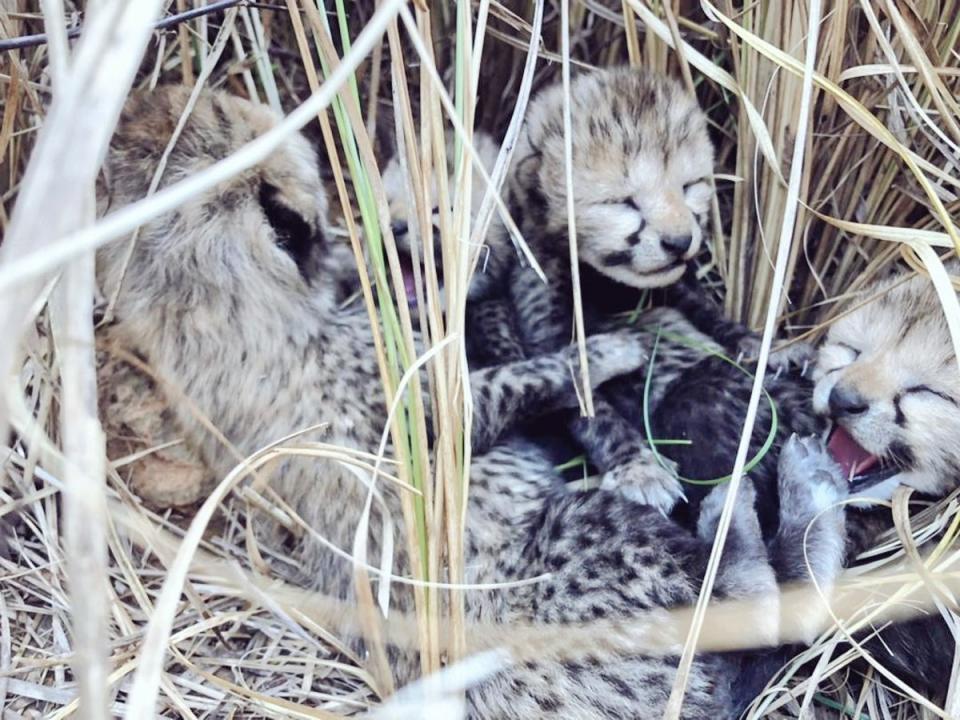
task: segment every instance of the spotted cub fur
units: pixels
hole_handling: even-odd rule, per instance
[[[889,499],[899,485],[936,498],[954,491],[960,482],[960,373],[945,314],[931,281],[925,277],[900,274],[868,287],[831,326],[818,351],[813,396],[814,407],[834,424],[828,447],[849,481],[850,495],[869,501]],[[956,639],[946,621],[934,610],[929,616],[884,628],[864,640],[875,659],[926,696],[943,703],[950,683]],[[847,512],[852,539],[848,549],[852,562],[859,552],[874,546],[877,533],[893,529],[889,508],[873,508],[857,503]],[[960,265],[955,260],[947,266],[953,276],[960,274]]]
[[[328,248],[325,194],[319,180],[314,150],[296,134],[259,165],[144,225],[124,275],[125,245],[113,244],[98,251],[98,277],[108,291],[118,288],[115,336],[145,357],[161,378],[180,387],[190,403],[174,401],[175,422],[204,463],[221,477],[237,460],[206,427],[209,418],[240,454],[248,454],[296,430],[324,423],[327,441],[367,451],[378,446],[385,410],[367,316],[335,303],[334,279],[322,262]],[[569,347],[515,363],[476,371],[469,376],[477,406],[473,441],[477,456],[472,469],[466,527],[467,582],[493,583],[551,573],[549,581],[505,590],[467,594],[469,618],[546,623],[625,617],[650,609],[689,603],[696,595],[720,498],[705,503],[699,538],[649,508],[611,491],[569,492],[542,449],[511,433],[509,425],[536,412],[575,403],[576,350]],[[660,717],[676,660],[635,655],[568,663],[547,661],[510,668],[468,694],[473,718],[583,717],[613,718]],[[341,547],[349,547],[367,496],[366,485],[333,461],[291,458],[266,472],[273,488],[319,533]],[[139,199],[189,94],[185,88],[166,88],[130,100],[107,159],[110,209]],[[277,121],[268,110],[222,93],[203,93],[170,159],[164,182],[170,183],[218,160]],[[775,566],[760,537],[747,484],[731,530],[731,560],[720,568],[717,585],[722,594],[772,593]],[[805,460],[811,453],[786,453],[780,478],[799,501],[781,521],[781,530],[809,521],[839,476]],[[696,661],[683,717],[730,717],[735,703],[728,660],[706,655]],[[598,384],[644,364],[650,344],[644,334],[621,332],[591,336],[587,350]],[[350,598],[353,572],[349,564],[303,537],[294,543],[302,581],[326,592]],[[382,515],[375,512],[369,544],[372,563],[381,551]],[[412,678],[416,663],[398,656],[393,670],[402,683]],[[393,488],[383,487],[383,512],[402,518]],[[394,601],[404,607],[411,601],[398,582]],[[830,568],[830,556],[813,561],[815,567]],[[399,573],[409,569],[401,550],[397,563]],[[780,543],[784,552],[797,554],[796,544]],[[824,530],[835,535],[842,516]],[[796,559],[782,558],[788,567],[799,567]]]
[[[671,284],[681,279],[687,262],[701,247],[710,202],[713,149],[706,130],[706,119],[693,98],[667,77],[629,69],[613,69],[582,76],[571,84],[574,208],[580,262],[608,278],[633,287],[653,287]],[[510,291],[526,351],[539,353],[569,341],[572,325],[572,297],[563,141],[562,86],[547,88],[532,101],[510,180],[510,206],[521,220],[521,229],[549,278],[548,286],[538,282],[529,268],[519,268],[510,281]],[[633,497],[668,512],[683,492],[672,465],[655,461],[645,437],[618,414],[605,391],[594,396],[595,417],[573,419],[571,428],[592,462],[603,474],[603,486],[622,488]]]
[[[323,261],[329,250],[326,195],[320,181],[315,150],[297,134],[261,164],[143,226],[127,265],[127,245],[118,242],[98,252],[98,277],[107,294],[117,291],[115,339],[144,358],[161,380],[177,389],[169,394],[178,431],[216,477],[222,477],[243,456],[299,429],[323,424],[325,440],[375,453],[383,428],[385,410],[369,322],[364,312],[341,308],[336,298],[336,278]],[[578,360],[574,348],[471,374],[475,404],[473,445],[480,456],[517,416],[577,404],[573,375]],[[190,93],[186,88],[168,87],[129,100],[106,162],[109,181],[100,205],[113,210],[141,197]],[[273,486],[305,521],[341,548],[349,548],[367,496],[367,486],[337,462],[292,458],[272,473]],[[277,122],[269,110],[223,93],[203,93],[169,159],[163,183],[175,182],[218,160]],[[301,541],[297,555],[300,580],[341,597],[349,596],[353,575],[348,563],[308,540]],[[623,333],[591,338],[589,356],[600,382],[643,365],[646,343],[638,334]],[[370,540],[371,558],[379,556],[383,525],[375,515]],[[385,490],[385,509],[396,521],[402,516],[396,494]],[[209,420],[230,443],[228,448],[206,427]],[[411,599],[398,591],[398,603]],[[406,567],[400,550],[399,571]],[[497,518],[506,527],[510,518]]]

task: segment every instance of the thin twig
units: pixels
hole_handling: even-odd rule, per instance
[[[235,5],[248,5],[247,0],[217,0],[211,4],[181,12],[163,19],[154,24],[154,30],[164,30],[201,16],[223,11]],[[49,43],[49,38],[47,34],[35,34],[0,40],[0,52],[22,49],[40,46]],[[66,30],[66,37],[71,40],[79,37],[83,30],[83,26],[78,25]]]

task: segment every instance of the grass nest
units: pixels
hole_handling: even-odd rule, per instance
[[[0,705],[4,717],[241,717],[455,716],[459,686],[489,669],[496,656],[469,657],[443,693],[422,686],[391,695],[388,681],[330,630],[337,614],[351,610],[298,588],[277,569],[294,562],[249,541],[250,514],[275,508],[266,490],[229,492],[198,526],[195,470],[184,447],[156,440],[167,410],[141,361],[107,353],[109,300],[95,294],[91,249],[124,232],[92,218],[89,199],[118,110],[129,90],[173,82],[222,88],[291,114],[310,106],[305,132],[323,147],[341,238],[365,248],[384,279],[388,261],[368,244],[380,242],[374,177],[395,148],[396,127],[415,140],[442,136],[453,124],[510,139],[510,121],[534,91],[572,71],[621,64],[640,65],[681,77],[708,112],[717,149],[714,233],[699,262],[705,282],[730,317],[762,330],[772,303],[779,333],[815,341],[846,301],[897,265],[924,273],[960,245],[955,219],[960,213],[960,1],[821,3],[816,0],[745,4],[722,0],[424,3],[379,2],[154,2],[46,3],[43,14],[20,0],[0,4],[0,221],[4,238],[0,254],[0,376],[8,379],[0,420],[6,426],[0,494],[5,543],[0,559]],[[836,618],[750,709],[749,717],[950,717],[958,708],[937,708],[910,687],[891,682],[845,634],[850,624]],[[910,565],[920,542],[937,539],[937,572],[956,560],[957,499],[920,507],[901,494],[892,504],[899,531],[881,539],[872,562],[846,574],[847,587],[863,590],[860,607],[882,614],[901,605],[901,598],[869,599],[878,572],[898,577],[899,589],[922,589],[931,576]],[[426,669],[436,670],[457,657],[470,631],[453,601],[441,623],[439,606],[406,622],[410,642],[420,642]],[[407,543],[432,549],[455,578],[462,556],[457,515],[425,503],[410,512],[442,518],[433,535],[409,521]],[[451,440],[434,451],[433,476],[412,456],[397,457],[398,466],[421,488],[434,487],[443,469],[464,470]],[[523,628],[491,636],[517,653],[559,653],[570,640]],[[113,393],[111,377],[139,372],[143,393]],[[423,418],[397,419],[393,437],[412,437]],[[432,383],[435,402],[450,408],[455,387]],[[445,253],[460,253],[451,226],[439,237]],[[463,327],[462,306],[441,319],[449,331]],[[167,618],[170,639],[154,634],[157,617]],[[396,384],[404,367],[386,367],[385,382]],[[436,639],[442,631],[456,639],[443,654]],[[164,591],[170,576],[183,577],[182,588]],[[389,325],[391,310],[380,304],[374,311]],[[452,428],[463,424],[463,412],[452,409]],[[706,624],[700,642],[718,642]],[[586,628],[583,643],[596,642],[596,629]]]

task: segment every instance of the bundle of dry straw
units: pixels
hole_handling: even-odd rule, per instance
[[[730,316],[765,332],[764,354],[775,331],[814,340],[845,301],[902,260],[938,282],[952,326],[960,328],[960,313],[939,256],[960,247],[955,218],[960,210],[960,3],[955,0],[792,0],[744,4],[723,0],[552,0],[441,2],[290,0],[276,2],[158,0],[81,2],[4,0],[0,5],[2,61],[0,308],[0,425],[5,426],[0,511],[12,530],[0,567],[0,705],[4,717],[282,717],[335,718],[360,712],[445,717],[460,707],[456,690],[498,667],[504,654],[563,653],[572,643],[544,628],[470,628],[464,623],[461,592],[441,604],[436,587],[421,586],[415,616],[391,623],[394,639],[420,648],[426,673],[460,660],[479,647],[494,649],[448,668],[437,681],[387,697],[390,682],[328,631],[334,615],[353,612],[361,626],[373,607],[344,608],[268,578],[260,558],[250,557],[245,532],[250,495],[229,495],[230,477],[202,510],[150,509],[128,489],[126,477],[140,455],[107,460],[97,410],[93,250],[262,158],[286,135],[303,126],[326,148],[344,237],[370,259],[371,276],[361,267],[364,300],[382,329],[380,363],[387,399],[404,392],[403,375],[414,362],[408,311],[373,296],[400,275],[391,236],[383,232],[382,133],[397,138],[424,217],[430,177],[436,178],[442,208],[455,195],[453,211],[439,216],[443,268],[428,266],[418,288],[435,309],[421,324],[429,351],[428,385],[439,444],[428,452],[423,408],[393,418],[398,474],[422,492],[404,508],[408,544],[418,581],[462,577],[462,538],[469,451],[458,441],[471,412],[464,390],[463,335],[466,282],[479,256],[480,229],[471,244],[457,241],[471,233],[471,133],[484,129],[511,144],[531,93],[584,68],[630,63],[681,76],[708,111],[718,149],[713,241],[702,259],[703,276]],[[865,653],[847,635],[920,597],[933,577],[950,587],[960,506],[953,497],[915,516],[907,531],[886,539],[884,559],[847,578],[846,589],[862,602],[841,604],[821,636],[750,710],[751,717],[816,710],[835,716],[908,718],[960,716],[960,697],[940,709],[882,671],[882,658],[857,663]],[[127,93],[163,82],[225,88],[288,113],[287,122],[216,166],[108,218],[95,221],[93,195],[98,169]],[[615,634],[638,649],[682,644],[685,664],[699,636],[706,647],[733,647],[751,639],[718,637],[702,603],[655,632],[642,621]],[[923,573],[904,559],[917,558],[915,542],[948,527]],[[455,186],[448,188],[444,136],[457,133]],[[680,672],[670,708],[675,718],[686,677]],[[915,509],[904,493],[894,503],[898,518]],[[338,448],[292,447],[291,452],[338,453]],[[605,634],[584,628],[581,649]],[[748,628],[750,608],[728,608]],[[478,214],[488,220],[498,208],[489,199]]]

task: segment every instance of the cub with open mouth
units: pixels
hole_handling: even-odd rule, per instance
[[[432,175],[425,194],[432,243],[424,240],[418,220],[418,209],[408,174],[404,172],[399,153],[395,153],[384,168],[382,178],[392,224],[392,228],[404,275],[406,300],[413,307],[417,302],[413,257],[418,259],[418,270],[423,271],[425,249],[431,249],[438,274],[443,265],[439,233],[440,213],[437,177]],[[478,266],[471,278],[467,293],[470,301],[488,297],[494,293],[493,286],[505,276],[513,251],[498,214],[494,212],[488,232],[479,251]],[[493,172],[500,148],[489,134],[477,130],[472,137],[473,150],[488,175]],[[473,165],[471,188],[471,229],[474,224],[487,190],[487,185],[479,169]],[[446,138],[447,181],[452,205],[456,205],[455,146],[455,134],[449,133]]]
[[[833,420],[834,428],[829,441],[830,451],[849,477],[852,493],[863,498],[889,499],[898,485],[906,485],[928,495],[942,495],[955,487],[960,473],[960,375],[946,319],[931,282],[926,277],[897,278],[878,286],[868,297],[875,298],[834,323],[820,349],[814,375],[815,385],[813,397],[815,411]]]
[[[925,495],[940,497],[957,488],[960,474],[960,373],[945,314],[931,281],[925,277],[900,275],[872,287],[850,313],[839,318],[831,327],[819,351],[814,377],[814,409],[835,424],[827,446],[848,479],[851,496],[874,501],[889,500],[898,486],[908,486]],[[877,660],[924,695],[941,702],[950,683],[956,639],[935,610],[928,616],[888,627],[865,644]],[[848,513],[850,559],[876,544],[877,533],[892,528],[890,510],[854,504]],[[947,265],[951,275],[960,274],[960,262]]]

